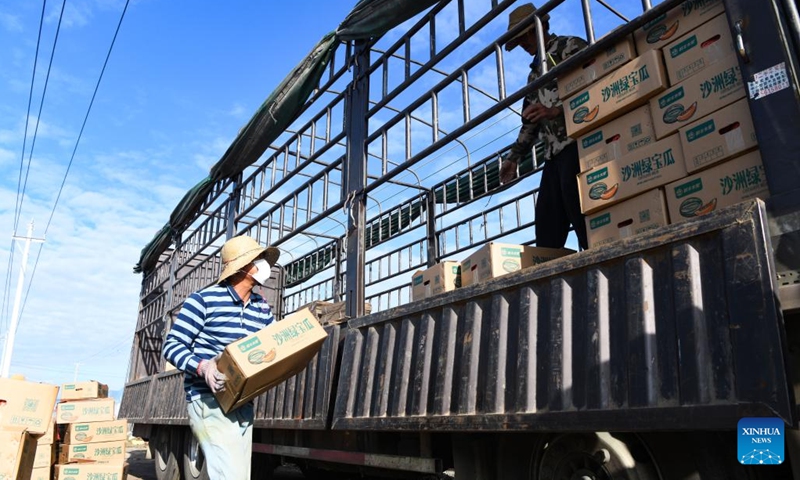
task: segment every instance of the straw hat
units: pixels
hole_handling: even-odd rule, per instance
[[[229,239],[223,246],[221,250],[223,269],[217,283],[219,283],[239,271],[247,265],[260,257],[265,259],[269,263],[271,268],[277,261],[280,254],[280,249],[273,247],[262,247],[260,244],[250,237],[242,235]]]
[[[536,7],[531,3],[527,3],[518,7],[509,14],[509,25],[507,31],[511,30],[536,11]],[[535,23],[533,23],[528,27],[506,42],[505,50],[510,51],[518,45],[520,38],[526,34],[531,29],[535,27]],[[549,14],[544,14],[541,18],[542,23],[547,22],[550,20]]]

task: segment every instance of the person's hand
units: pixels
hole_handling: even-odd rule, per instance
[[[557,117],[561,114],[561,110],[557,107],[546,107],[540,103],[534,103],[529,105],[523,110],[522,115],[525,119],[533,123],[538,122],[543,119],[553,119]]]
[[[213,393],[224,391],[227,378],[223,373],[218,370],[217,365],[217,359],[220,357],[218,356],[210,360],[202,360],[198,367],[198,375],[202,377]]]
[[[504,185],[512,181],[516,178],[517,174],[517,163],[511,160],[503,160],[501,165],[500,176],[500,181],[502,185]]]

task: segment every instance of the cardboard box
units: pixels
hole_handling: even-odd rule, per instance
[[[454,261],[444,261],[424,270],[418,270],[412,277],[412,300],[416,301],[438,294],[454,290],[461,286],[461,266],[460,262]]]
[[[637,51],[640,55],[649,50],[661,48],[713,18],[724,11],[724,5],[722,0],[687,0],[677,7],[649,22],[634,32]]]
[[[31,434],[40,435],[45,434],[50,426],[58,392],[58,386],[12,379],[0,379],[0,426],[25,427]]]
[[[646,103],[650,98],[667,88],[667,82],[660,50],[653,50],[632,60],[587,88],[582,90],[563,102],[567,135],[575,139],[602,124],[619,117]]]
[[[585,171],[591,168],[621,157],[641,147],[651,144],[656,142],[649,105],[645,104],[633,111],[607,123],[581,137],[577,141],[579,153],[580,171]]]
[[[71,401],[58,404],[56,414],[56,420],[58,424],[63,424],[108,421],[114,420],[115,410],[115,403],[113,398],[97,399]]]
[[[591,214],[644,192],[677,180],[687,175],[679,135],[674,135],[648,146],[638,149],[622,158],[578,174],[581,207],[583,214]]]
[[[22,428],[12,427],[4,427],[0,426],[0,479],[19,480],[25,480],[29,479],[34,465],[37,442],[34,436],[28,431]]]
[[[101,463],[124,463],[126,456],[126,440],[120,441],[106,442],[72,445],[61,445],[58,459],[60,464],[64,464],[72,461],[83,460],[92,460]]]
[[[308,308],[315,316],[322,326],[340,324],[351,318],[346,315],[346,302],[342,301],[338,302],[314,301],[300,307],[299,309]],[[371,304],[365,301],[364,309],[365,315],[371,314]]]
[[[729,56],[703,69],[703,70],[677,85],[662,93],[650,101],[650,106],[657,138],[661,139],[676,132],[684,126],[716,111],[744,97],[746,94],[737,56]]]
[[[557,80],[559,98],[564,99],[576,92],[590,85],[607,74],[619,68],[636,56],[633,40],[631,36],[626,36],[612,47],[598,54],[580,67],[565,74]]]
[[[754,151],[668,185],[665,190],[670,217],[672,223],[703,215],[724,207],[755,198],[768,199],[769,191],[760,153]]]
[[[706,67],[735,53],[733,41],[730,28],[726,14],[722,13],[696,29],[678,39],[664,48],[664,57],[670,84],[674,86],[702,70]]]
[[[65,432],[63,442],[65,444],[80,444],[126,440],[128,436],[128,424],[126,419],[101,422],[81,423],[73,423],[68,426]]]
[[[225,389],[215,396],[226,413],[245,404],[257,396],[302,371],[318,352],[328,335],[309,309],[301,309],[278,322],[274,322],[258,332],[232,343],[225,348],[218,362],[218,369],[228,377]]]
[[[69,478],[72,480],[86,480],[102,478],[104,480],[125,480],[127,471],[127,464],[115,463],[117,464],[85,463],[74,463],[70,464],[58,465],[55,468],[55,474],[54,478],[57,480],[65,480]]]
[[[587,233],[589,248],[595,248],[620,239],[631,237],[650,230],[656,229],[669,224],[668,212],[664,194],[661,188],[657,188],[586,217]]]
[[[55,455],[55,451],[54,444],[37,444],[33,468],[39,468],[52,466],[55,462],[54,463]]]
[[[37,443],[40,445],[52,444],[55,443],[55,419],[53,418],[50,423],[48,428],[45,434],[37,438]]]
[[[692,173],[696,171],[721,162],[727,159],[755,148],[758,144],[747,98],[744,98],[679,130],[686,164],[687,172]]]
[[[31,476],[31,480],[52,480],[52,466],[46,466],[48,467],[33,468]]]
[[[108,398],[108,386],[96,381],[90,381],[86,382],[82,382],[62,385],[61,394],[61,401],[87,399],[104,398]]]
[[[576,252],[569,249],[558,249],[535,247],[513,244],[490,242],[480,248],[461,262],[461,275],[462,287],[482,282],[541,263]]]

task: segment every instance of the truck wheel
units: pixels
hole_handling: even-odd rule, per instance
[[[193,433],[190,428],[184,428],[184,451],[183,460],[185,479],[190,480],[210,480],[202,450]]]
[[[251,459],[251,480],[269,480],[273,478],[274,471],[277,467],[279,463],[278,457],[274,457],[270,455],[259,453],[253,453]]]
[[[656,480],[660,478],[651,457],[643,444],[634,436],[613,435],[605,432],[574,433],[543,436],[537,443],[532,456],[528,479],[535,480],[586,479],[599,480]]]
[[[177,434],[176,429],[169,427],[156,427],[149,443],[155,466],[156,476],[158,480],[181,480],[181,470],[178,459],[182,456],[180,445],[180,441],[176,438]]]

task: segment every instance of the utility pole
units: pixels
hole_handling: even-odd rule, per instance
[[[44,243],[44,239],[33,238],[33,232],[34,224],[32,220],[28,228],[28,232],[26,237],[13,236],[12,240],[25,240],[22,262],[18,279],[17,287],[8,334],[7,333],[6,343],[3,354],[1,377],[8,378],[16,333],[19,317],[20,304],[24,282],[24,278],[31,242]]]
[[[83,363],[80,362],[76,362],[75,365],[75,369],[73,383],[75,383],[77,382],[79,366]]]

